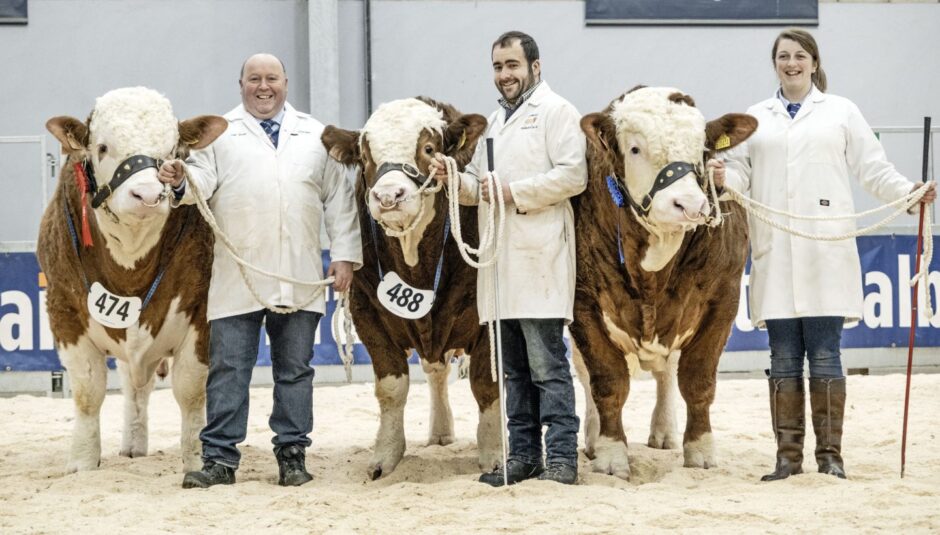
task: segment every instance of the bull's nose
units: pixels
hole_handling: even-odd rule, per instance
[[[674,207],[682,212],[689,219],[697,219],[705,215],[707,211],[707,200],[704,196],[696,195],[683,195],[674,199]]]
[[[372,192],[373,198],[379,203],[382,208],[389,209],[393,208],[404,199],[405,193],[405,189],[402,187],[396,187],[381,190],[373,189]]]
[[[155,185],[142,185],[133,187],[130,191],[130,195],[139,202],[148,206],[155,206],[160,203],[163,199],[164,188],[161,186],[159,187]]]

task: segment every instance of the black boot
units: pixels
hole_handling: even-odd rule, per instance
[[[569,485],[574,484],[577,480],[578,470],[576,465],[572,465],[560,463],[549,463],[542,474],[538,476],[539,480],[555,481],[556,482]]]
[[[183,480],[182,487],[186,489],[193,488],[206,488],[220,484],[229,485],[235,483],[235,469],[222,465],[208,459],[200,471],[195,471],[186,473]]]
[[[530,464],[510,458],[507,462],[508,483],[511,485],[527,479],[538,477],[544,470],[541,464]],[[505,482],[504,477],[503,466],[491,472],[482,474],[479,479],[479,481],[495,487],[503,486]]]
[[[774,472],[761,477],[761,481],[771,481],[783,479],[793,475],[802,473],[803,447],[805,432],[805,393],[803,377],[798,378],[769,378],[769,383],[772,424],[777,444],[776,464]]]
[[[305,470],[305,451],[299,446],[293,445],[280,448],[276,453],[279,469],[279,477],[278,484],[281,486],[300,486],[312,480],[312,476]]]
[[[815,456],[817,461],[819,472],[846,479],[843,461],[841,454],[841,442],[843,427],[844,410],[846,395],[846,378],[830,379],[810,378],[810,396],[812,420],[816,438]]]

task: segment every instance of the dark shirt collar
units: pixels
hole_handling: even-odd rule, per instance
[[[528,89],[513,103],[511,103],[504,98],[498,99],[498,103],[506,111],[505,120],[508,121],[515,111],[519,109],[530,97],[537,89],[541,85],[542,81],[541,80]]]

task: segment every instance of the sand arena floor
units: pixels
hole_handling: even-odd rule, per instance
[[[74,411],[71,400],[21,396],[0,401],[0,533],[17,533],[503,533],[661,533],[670,532],[757,533],[940,532],[940,374],[914,376],[906,478],[899,478],[904,376],[850,376],[844,445],[848,482],[813,472],[770,484],[757,482],[772,466],[774,449],[768,414],[766,381],[755,379],[720,379],[712,419],[720,466],[708,470],[683,468],[681,451],[652,450],[645,445],[654,396],[652,380],[635,380],[625,414],[633,475],[631,482],[592,472],[582,455],[580,485],[571,487],[536,480],[497,490],[478,483],[475,444],[476,408],[465,380],[450,385],[457,441],[449,446],[425,446],[429,399],[426,384],[412,384],[406,414],[407,454],[395,472],[373,483],[365,473],[378,423],[378,407],[369,384],[315,387],[315,442],[307,453],[307,465],[316,480],[299,489],[278,488],[267,420],[272,404],[270,387],[252,389],[249,431],[237,485],[201,490],[182,490],[178,440],[179,415],[170,390],[156,390],[151,401],[151,456],[134,459],[119,457],[123,400],[119,394],[108,394],[102,412],[103,459],[98,471],[64,475]],[[807,437],[805,468],[815,471],[811,438]]]

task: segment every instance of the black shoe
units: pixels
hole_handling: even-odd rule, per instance
[[[538,480],[553,481],[563,484],[570,485],[576,483],[578,474],[577,466],[559,463],[549,463],[542,474],[538,476]]]
[[[276,453],[279,469],[279,475],[278,484],[281,486],[300,486],[312,480],[312,476],[305,470],[305,453],[303,449],[295,444],[282,448]]]
[[[199,471],[194,471],[186,473],[183,480],[182,487],[186,489],[193,488],[206,488],[220,484],[229,485],[235,483],[235,469],[210,461],[205,461],[203,468]]]
[[[530,464],[514,459],[507,460],[508,473],[508,481],[510,485],[517,483],[524,480],[537,477],[543,472],[544,468],[539,464]],[[479,479],[480,482],[496,487],[503,486],[505,482],[503,468],[501,467],[491,472],[482,474]]]

